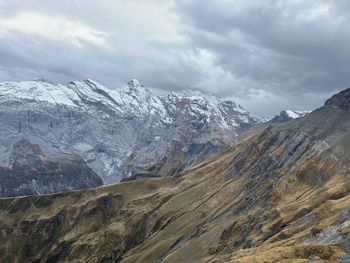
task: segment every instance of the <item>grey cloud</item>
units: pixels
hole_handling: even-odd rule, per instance
[[[311,109],[321,105],[325,98],[336,91],[349,87],[350,83],[347,72],[350,67],[350,5],[348,1],[342,0],[278,1],[280,0],[252,1],[179,0],[175,1],[143,0],[59,1],[40,0],[36,1],[6,0],[0,6],[0,19],[9,19],[26,12],[64,18],[106,33],[106,46],[97,46],[85,39],[79,40],[84,48],[24,32],[14,31],[4,37],[0,35],[0,79],[26,79],[42,77],[58,83],[80,78],[92,78],[112,88],[120,86],[131,78],[137,78],[147,86],[170,91],[191,88],[201,89],[225,98],[233,98],[255,113],[270,116],[284,108],[301,109]],[[321,6],[320,12],[329,12],[323,16],[304,19],[310,10],[316,10]],[[133,9],[122,9],[127,5],[133,5]],[[322,6],[329,5],[329,10],[322,10]]]
[[[180,1],[178,12],[182,14],[183,18],[193,26],[187,28],[188,32],[194,35],[193,40],[196,46],[201,46],[210,50],[217,55],[222,65],[238,78],[247,77],[256,82],[256,85],[271,92],[285,94],[298,92],[309,93],[335,91],[350,85],[346,72],[350,65],[350,37],[349,33],[350,29],[349,19],[350,9],[346,1],[304,1],[310,3],[291,6],[291,1],[238,1],[234,2],[208,1]],[[329,4],[332,9],[329,16],[311,21],[303,21],[298,17],[310,7],[316,8],[322,4]],[[234,5],[239,2],[242,7],[235,10]],[[223,3],[228,3],[226,8]]]

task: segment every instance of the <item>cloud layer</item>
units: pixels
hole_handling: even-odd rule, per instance
[[[264,1],[240,0],[185,0],[171,1],[149,0],[110,0],[92,1],[88,0],[52,1],[39,0],[35,1],[0,0],[0,80],[30,79],[40,77],[56,82],[65,82],[73,79],[92,78],[112,88],[116,88],[131,78],[138,78],[147,86],[167,91],[188,88],[196,88],[222,97],[234,99],[253,112],[269,117],[283,109],[307,110],[321,105],[324,99],[339,90],[350,87],[350,83],[347,72],[350,67],[350,3],[345,0],[312,0],[308,1],[292,0],[268,0]]]

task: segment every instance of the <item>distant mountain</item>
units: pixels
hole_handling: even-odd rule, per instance
[[[75,191],[70,193],[5,199],[0,199],[0,262],[119,262],[123,263],[154,262],[164,263],[223,262],[325,262],[349,263],[350,257],[350,89],[332,97],[321,107],[303,117],[291,121],[263,126],[251,132],[238,143],[223,153],[207,160],[176,176],[119,183],[91,190]]]
[[[76,81],[63,85],[57,85],[41,80],[34,81],[0,82],[0,156],[0,166],[8,166],[12,147],[18,140],[25,139],[39,146],[45,154],[74,154],[82,157],[94,171],[102,177],[105,183],[111,183],[131,176],[156,176],[176,173],[214,154],[221,152],[237,141],[240,130],[255,124],[264,122],[263,118],[251,114],[240,106],[231,101],[223,101],[213,96],[190,90],[172,93],[166,96],[157,96],[133,79],[125,86],[114,90],[108,89],[92,80]]]
[[[10,167],[0,167],[0,197],[5,197],[23,195],[29,195],[53,193],[79,189],[86,189],[96,187],[103,184],[102,180],[91,168],[87,166],[83,159],[78,156],[67,155],[49,156],[45,156],[38,145],[32,144],[28,141],[24,139],[14,144],[9,163]]]
[[[272,119],[268,122],[271,123],[281,123],[294,119],[300,118],[305,116],[311,112],[309,111],[301,111],[287,110],[283,110],[285,111],[281,111],[279,115],[277,115]]]

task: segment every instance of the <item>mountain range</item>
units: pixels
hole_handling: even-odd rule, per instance
[[[14,82],[0,82],[0,133],[0,165],[5,168],[10,166],[10,154],[15,143],[24,140],[36,145],[48,156],[60,154],[80,156],[103,180],[105,184],[116,182],[127,179],[147,177],[157,177],[163,175],[173,175],[209,157],[226,150],[237,141],[241,132],[254,124],[263,123],[265,119],[251,114],[239,105],[231,101],[223,101],[211,95],[189,90],[171,93],[165,96],[157,96],[134,79],[125,86],[117,89],[109,89],[92,80],[75,81],[64,85],[51,83],[44,80],[39,80]]]
[[[149,262],[167,263],[222,262],[239,263],[264,262],[350,262],[350,183],[349,179],[350,163],[350,88],[327,100],[324,105],[303,117],[280,123],[266,123],[241,136],[240,141],[225,151],[173,176],[135,180],[91,189],[57,194],[0,199],[0,262],[7,262]]]

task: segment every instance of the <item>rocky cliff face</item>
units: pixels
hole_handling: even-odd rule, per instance
[[[115,90],[110,90],[91,80],[77,81],[58,86],[40,79],[36,81],[10,82],[0,83],[0,153],[0,165],[9,166],[9,155],[14,143],[23,138],[40,146],[44,154],[73,154],[81,156],[96,173],[102,176],[105,183],[111,183],[136,174],[151,172],[158,176],[166,171],[174,173],[192,165],[197,161],[228,148],[231,144],[236,142],[240,129],[265,120],[249,113],[240,106],[231,101],[222,101],[212,96],[193,91],[187,91],[172,93],[167,96],[156,96],[133,79],[126,86]],[[178,153],[173,164],[167,156],[174,154]],[[181,169],[177,164],[182,161]]]
[[[2,241],[0,245],[0,261],[7,262],[164,262],[347,262],[350,254],[350,184],[349,180],[350,158],[350,108],[344,105],[350,101],[339,103],[328,103],[304,117],[291,121],[270,126],[249,134],[230,150],[175,176],[126,182],[92,190],[36,197],[26,197],[0,200],[0,233]]]
[[[67,155],[49,156],[45,156],[38,145],[32,144],[28,141],[23,139],[15,143],[10,158],[10,167],[0,167],[0,197],[5,197],[23,195],[29,195],[53,193],[79,189],[86,189],[96,187],[103,184],[102,179],[88,167],[82,158],[78,156]]]

